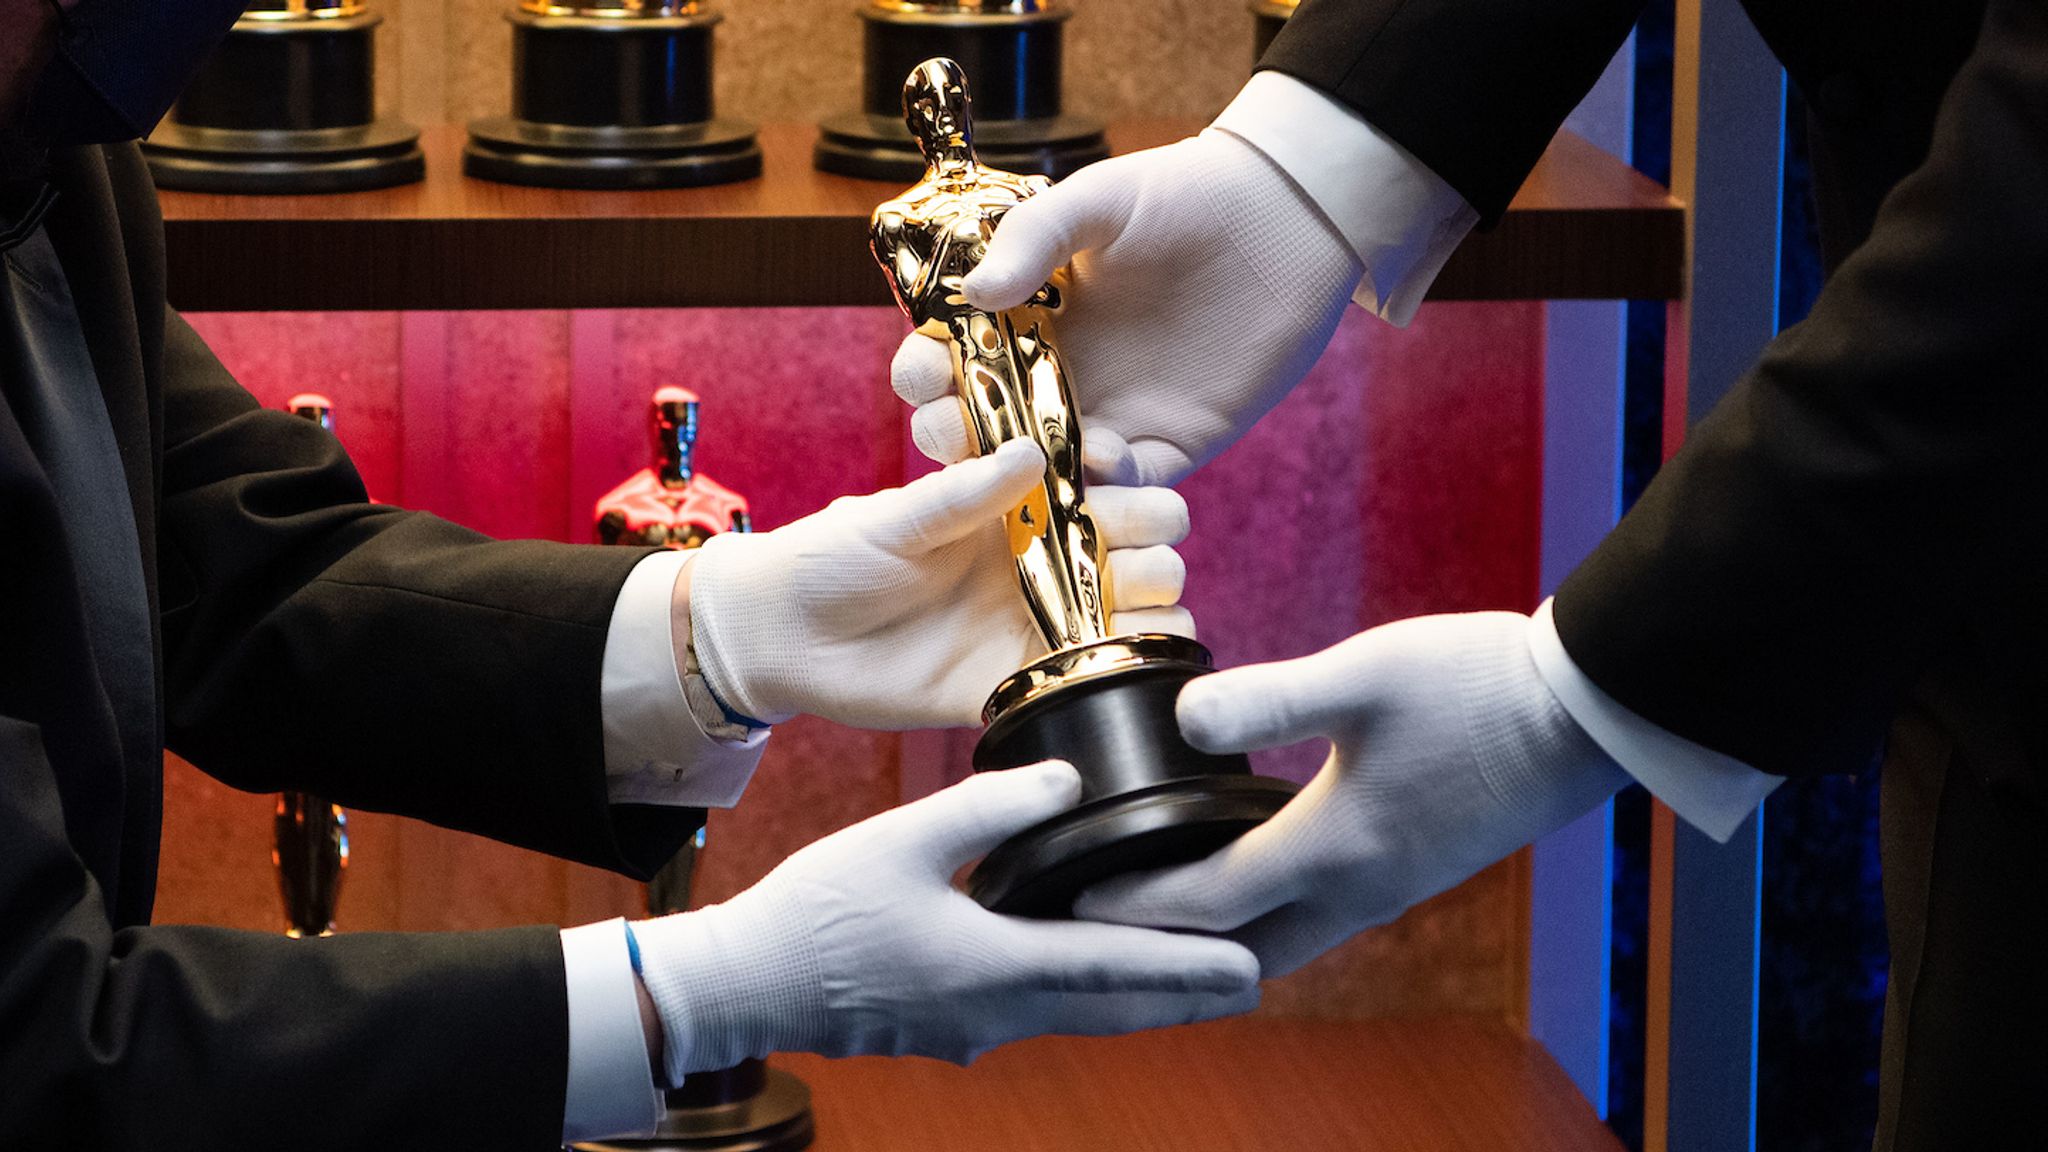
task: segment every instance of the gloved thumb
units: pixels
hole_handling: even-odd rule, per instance
[[[880,507],[883,523],[877,527],[875,543],[904,555],[915,555],[953,542],[998,520],[1024,500],[1043,480],[1046,456],[1030,439],[1007,440],[988,456],[966,460],[920,478],[888,495],[890,502]]]
[[[888,814],[892,843],[917,843],[941,876],[949,878],[967,864],[983,856],[1012,835],[1072,807],[1081,798],[1081,780],[1075,767],[1062,761],[1049,761],[1014,769],[983,772]]]
[[[974,307],[992,311],[1015,307],[1025,302],[1078,251],[1104,246],[1117,238],[1128,224],[1134,200],[1135,179],[1118,179],[1119,172],[1130,178],[1129,162],[1141,158],[1141,154],[1084,168],[1056,186],[1030,197],[1008,211],[998,225],[980,264],[963,281],[964,294]]]
[[[1196,678],[1182,689],[1175,708],[1182,733],[1195,747],[1212,753],[1245,752],[1286,745],[1333,734],[1365,704],[1366,686],[1355,682],[1347,641],[1321,652],[1293,660],[1243,666]]]

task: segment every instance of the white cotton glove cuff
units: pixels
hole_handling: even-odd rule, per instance
[[[1517,614],[1501,614],[1499,641],[1493,644],[1476,644],[1465,650],[1460,672],[1468,741],[1488,790],[1506,811],[1523,813],[1532,827],[1546,831],[1572,820],[1629,782],[1629,778],[1572,717],[1541,677],[1528,644],[1528,619]]]
[[[663,1025],[667,1084],[679,1086],[688,1074],[724,1068],[779,1050],[815,1050],[826,1034],[828,1016],[810,922],[793,894],[767,882],[732,902],[637,923],[632,929],[641,955],[643,980]]]
[[[806,642],[801,614],[784,610],[797,594],[791,577],[797,568],[778,556],[780,542],[771,534],[716,534],[701,547],[695,560],[690,591],[690,611],[695,650],[707,686],[722,705],[742,716],[769,726],[788,719],[802,710],[774,690],[755,690],[755,686],[794,681],[791,697],[796,697],[806,677]],[[740,674],[742,668],[767,668],[768,674],[749,681]]]

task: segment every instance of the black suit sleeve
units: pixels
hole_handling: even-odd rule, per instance
[[[2036,3],[1993,3],[1977,47],[1945,97],[1928,160],[1885,201],[1870,240],[1845,261],[1805,322],[1785,332],[1733,392],[1695,430],[1622,523],[1556,594],[1555,617],[1565,648],[1594,682],[1636,713],[1667,729],[1776,774],[1855,770],[1867,765],[1907,688],[1964,637],[1979,645],[2038,644],[2043,572],[2048,570],[2048,474],[2040,455],[2048,422],[2048,290],[2048,11]]]
[[[457,1148],[542,1150],[559,1146],[566,1076],[566,994],[559,938],[550,928],[433,935],[359,934],[310,941],[201,927],[110,928],[102,892],[67,841],[63,804],[36,725],[0,715],[0,1085],[0,1148],[93,1150]]]
[[[702,819],[695,810],[612,807],[606,800],[600,709],[601,664],[610,612],[627,573],[648,550],[492,540],[432,516],[368,503],[359,477],[336,440],[313,423],[256,405],[179,316],[167,316],[164,349],[164,468],[158,534],[169,745],[212,775],[251,791],[305,788],[350,806],[401,813],[643,877],[665,862]]]
[[[1628,34],[1643,4],[1636,0],[1305,0],[1258,63],[1260,68],[1286,73],[1330,94],[1400,144],[1460,193],[1489,228],[1497,221],[1568,115],[1591,88]]]

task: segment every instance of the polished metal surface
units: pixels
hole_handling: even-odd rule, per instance
[[[367,5],[356,0],[258,0],[244,11],[240,20],[263,23],[340,19],[362,15],[367,9]]]
[[[975,309],[961,295],[961,281],[982,259],[997,223],[1008,209],[1051,184],[1045,177],[1019,175],[980,165],[974,151],[970,106],[965,77],[953,60],[933,58],[918,66],[904,84],[904,117],[928,165],[923,181],[874,210],[870,243],[902,306],[920,332],[945,341],[953,351],[955,378],[979,452],[986,455],[1007,440],[1030,437],[1047,455],[1043,484],[1006,517],[1016,568],[1030,612],[1048,648],[1054,651],[1105,640],[1111,608],[1104,572],[1104,546],[1086,504],[1080,456],[1081,429],[1069,371],[1057,348],[1053,327],[1067,279],[1063,269],[1026,304],[999,313]]]
[[[975,17],[1003,17],[1032,16],[1063,11],[1063,6],[1050,0],[870,0],[866,11],[875,14],[906,14]]]
[[[709,6],[706,0],[588,0],[578,3],[555,3],[550,0],[520,0],[519,10],[541,16],[578,17],[621,20],[673,18],[703,14]]]
[[[314,795],[302,792],[280,793],[275,810],[273,863],[277,870],[285,911],[287,935],[293,938],[330,936],[334,933],[339,895],[349,857],[346,816],[342,808]]]
[[[698,548],[713,535],[727,531],[751,531],[750,507],[746,498],[695,470],[694,455],[701,404],[696,393],[673,385],[656,390],[649,406],[653,462],[598,500],[595,511],[596,537],[600,544],[649,545],[679,549]]]
[[[1207,649],[1194,640],[1172,634],[1146,633],[1112,637],[1088,644],[1055,650],[1005,679],[991,695],[984,708],[983,721],[987,724],[1056,688],[1109,676],[1148,665],[1169,661],[1211,668],[1211,656]]]
[[[286,920],[286,934],[292,938],[328,936],[334,934],[340,890],[350,855],[346,814],[341,807],[311,793],[291,791],[280,794],[274,811],[273,864],[277,871]],[[310,392],[295,395],[288,400],[285,408],[293,415],[333,431],[333,405],[325,395]]]

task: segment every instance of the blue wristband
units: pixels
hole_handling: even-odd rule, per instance
[[[641,953],[630,921],[621,921],[624,927],[630,965],[635,975],[644,977]]]

